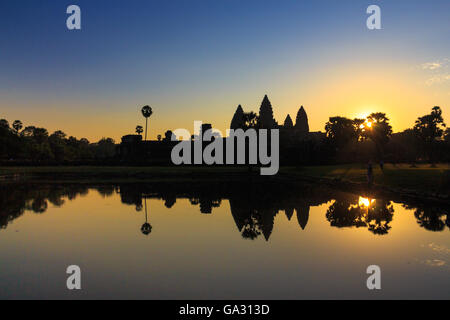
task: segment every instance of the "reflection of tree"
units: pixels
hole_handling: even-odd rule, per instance
[[[100,195],[105,198],[108,197],[112,196],[114,193],[115,189],[113,185],[100,185],[102,186],[97,186],[97,190]]]
[[[121,185],[119,189],[121,199],[122,203],[129,205],[135,205],[136,209],[138,212],[142,210],[142,190],[139,190],[139,188],[133,185],[129,185],[127,184],[125,185]]]
[[[43,198],[41,197],[37,197],[39,198],[34,199],[31,205],[31,210],[35,213],[43,213],[47,210],[48,206],[48,205],[47,201]]]
[[[48,208],[48,203],[58,207],[63,205],[65,203],[64,198],[73,199],[77,196],[86,194],[88,190],[87,186],[77,184],[71,185],[64,185],[60,186],[44,184],[35,185],[23,183],[19,184],[0,184],[0,228],[6,228],[9,223],[23,214],[27,210],[33,211],[35,213],[44,213]]]
[[[65,203],[65,202],[62,196],[60,196],[57,192],[53,192],[48,195],[48,200],[53,206],[58,207],[62,207]]]
[[[435,231],[435,232],[444,230],[446,225],[450,229],[449,215],[450,217],[448,210],[442,208],[438,208],[430,205],[426,206],[422,205],[417,207],[412,206],[404,205],[405,208],[415,210],[414,214],[418,224],[427,230],[431,231]]]
[[[331,226],[342,228],[345,227],[366,227],[371,232],[378,235],[382,235],[387,234],[391,227],[389,224],[392,220],[394,211],[391,201],[381,200],[383,199],[361,201],[361,197],[358,201],[355,197],[351,198],[337,199],[328,209],[326,213],[326,217]]]
[[[241,233],[241,236],[245,239],[256,240],[262,233],[268,239],[272,228],[263,225],[270,223],[270,219],[263,219],[263,215],[271,214],[267,211],[263,212],[259,212],[257,208],[251,199],[247,200],[240,198],[235,198],[233,197],[230,201],[230,205],[231,213],[238,229]]]
[[[173,207],[173,206],[176,202],[176,196],[169,196],[171,197],[162,198],[165,200],[165,204],[164,204],[166,208],[170,208],[169,209]]]
[[[250,194],[248,198],[239,196],[241,197],[233,197],[230,201],[230,206],[232,215],[243,238],[253,240],[257,238],[262,234],[267,242],[272,234],[274,223],[274,219],[279,211],[277,202],[272,202],[268,199],[253,198]]]
[[[346,227],[364,227],[367,225],[363,220],[363,213],[358,206],[358,208],[352,206],[348,200],[336,200],[328,209],[326,213],[326,217],[332,226],[341,228]]]
[[[252,215],[247,219],[246,219],[243,227],[242,230],[241,234],[243,238],[248,239],[254,240],[255,239],[262,233],[261,226],[261,225],[257,217],[257,216]]]
[[[368,208],[368,212],[366,218],[367,223],[369,231],[373,232],[375,234],[382,235],[387,234],[391,227],[389,224],[392,220],[394,211],[393,206],[390,201],[386,201],[380,199],[375,201],[374,205]]]
[[[290,221],[295,211],[297,219],[293,223],[298,224],[300,229],[305,229],[308,223],[311,207],[336,199],[327,209],[326,217],[332,227],[362,227],[377,235],[387,234],[391,228],[390,223],[393,219],[394,210],[391,201],[379,199],[375,200],[341,193],[312,188],[298,189],[276,185],[243,184],[227,185],[212,183],[206,185],[196,184],[185,185],[138,183],[125,183],[118,185],[107,184],[90,187],[84,184],[28,184],[23,182],[19,184],[0,184],[0,228],[4,228],[12,221],[28,210],[38,213],[44,213],[49,205],[62,206],[67,201],[88,193],[89,189],[94,189],[104,197],[119,193],[122,203],[135,206],[137,211],[145,211],[145,222],[141,227],[141,232],[147,235],[151,233],[152,227],[148,221],[146,204],[144,199],[151,198],[162,200],[167,208],[171,208],[179,198],[189,199],[190,204],[198,206],[201,213],[211,213],[213,209],[220,206],[223,199],[229,199],[231,214],[242,237],[254,240],[262,236],[268,241],[274,229],[275,218],[281,210]],[[414,210],[418,224],[427,230],[441,231],[450,226],[448,208],[437,208],[424,203],[419,206],[404,206]]]
[[[212,208],[219,207],[221,203],[221,199],[215,198],[206,194],[202,193],[198,198],[193,198],[189,199],[190,203],[193,205],[199,205],[200,207],[200,212],[205,214],[209,214],[212,213]]]
[[[148,222],[147,213],[147,205],[146,198],[144,199],[145,215],[145,222],[142,226],[141,228],[141,232],[145,235],[147,235],[151,233],[152,227]]]

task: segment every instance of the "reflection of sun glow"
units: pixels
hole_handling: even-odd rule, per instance
[[[375,199],[371,199],[362,197],[360,195],[358,205],[361,207],[370,207],[375,201]]]

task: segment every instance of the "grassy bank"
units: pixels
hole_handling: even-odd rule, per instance
[[[58,166],[56,167],[0,167],[0,176],[4,177],[9,176],[36,177],[50,179],[76,179],[77,177],[85,179],[123,179],[127,178],[138,179],[153,179],[174,180],[186,178],[191,179],[227,179],[231,178],[240,179],[248,176],[248,167],[188,167],[184,166],[176,167],[104,167],[84,166],[74,167]],[[434,167],[427,165],[419,165],[412,167],[408,164],[402,164],[396,165],[386,164],[383,171],[378,166],[374,168],[374,180],[376,185],[380,186],[428,192],[449,193],[450,187],[450,167],[446,164],[441,164]],[[359,164],[323,166],[302,167],[300,168],[286,167],[281,168],[278,177],[285,179],[299,180],[305,177],[312,179],[323,179],[345,181],[356,183],[366,183],[366,166]],[[259,176],[259,168],[253,168],[253,176]]]
[[[419,165],[412,167],[408,164],[397,164],[399,165],[386,164],[383,170],[377,166],[374,167],[374,182],[376,185],[394,188],[399,188],[413,190],[420,190],[428,192],[447,193],[450,191],[450,167],[446,164],[439,164],[433,167],[427,164]],[[366,166],[357,164],[350,165],[325,166],[307,167],[299,169],[286,168],[286,172],[290,171],[294,174],[302,176],[330,179],[334,179],[358,183],[367,183],[367,171]]]
[[[110,166],[43,166],[39,167],[27,166],[22,167],[0,167],[0,178],[11,178],[52,181],[74,181],[81,180],[95,182],[113,181],[126,180],[130,182],[136,180],[169,181],[192,180],[196,179],[207,180],[232,179],[238,179],[247,174],[248,169],[244,167],[190,167],[186,166],[174,167],[132,167]]]

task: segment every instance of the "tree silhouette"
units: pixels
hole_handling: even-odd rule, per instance
[[[374,142],[378,153],[378,157],[382,160],[384,153],[384,149],[390,138],[392,134],[392,128],[387,117],[385,113],[377,112],[379,113],[373,113],[367,117],[367,120],[365,128],[362,133],[364,137],[368,138]]]
[[[256,113],[252,112],[248,112],[250,113],[244,113],[243,118],[242,130],[246,130],[251,128],[255,129],[258,127],[259,119],[259,118]]]
[[[170,141],[172,140],[173,132],[170,130],[169,130],[165,132],[165,136],[164,141]]]
[[[0,129],[9,130],[10,126],[9,128],[9,122],[5,119],[0,119]]]
[[[50,146],[52,152],[55,158],[55,160],[60,161],[64,160],[68,147],[66,139],[66,134],[63,132],[59,130],[50,135],[48,139]],[[70,142],[73,143],[73,141]]]
[[[139,125],[137,125],[135,130],[138,135],[141,135],[143,131],[143,127]]]
[[[157,139],[159,142],[163,139],[162,138],[161,134],[159,134],[157,135]]]
[[[325,128],[327,139],[329,139],[338,149],[342,148],[346,145],[351,141],[358,138],[358,132],[353,121],[347,118],[336,116],[338,117],[330,117],[328,122],[326,123]]]
[[[436,148],[436,143],[442,139],[446,125],[445,124],[442,115],[442,109],[438,106],[434,106],[430,114],[420,117],[415,121],[414,131],[419,140],[421,141],[423,150],[427,155],[429,159],[432,164],[434,161],[434,156]]]
[[[450,143],[450,128],[447,128],[444,133],[444,140],[448,143]]]
[[[0,121],[0,159],[25,160],[47,163],[52,162],[63,163],[73,161],[99,160],[107,158],[112,158],[116,152],[116,145],[112,139],[103,139],[96,143],[91,143],[85,138],[78,139],[72,136],[68,137],[63,131],[58,130],[49,135],[48,129],[29,126],[24,127],[23,123],[19,120],[14,121],[12,127],[10,127],[8,121],[4,119]]]
[[[152,114],[153,112],[151,107],[147,105],[143,107],[141,111],[143,116],[144,116],[146,120],[145,135],[145,142],[147,139],[147,133],[148,123],[148,119]]]
[[[21,121],[19,120],[16,120],[12,123],[14,124],[12,126],[18,135],[19,131],[23,128],[23,125]]]

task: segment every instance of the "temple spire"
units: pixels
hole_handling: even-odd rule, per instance
[[[261,128],[268,129],[272,129],[277,127],[277,124],[273,116],[273,111],[272,106],[267,96],[268,95],[265,95],[261,104],[260,110],[259,113],[260,118],[259,119],[261,127]]]
[[[295,127],[298,131],[307,133],[309,132],[309,128],[308,119],[306,112],[303,106],[302,105],[297,114],[297,115]]]
[[[292,129],[294,126],[291,118],[289,114],[288,114],[284,122],[284,128],[288,129]]]
[[[243,127],[244,123],[244,112],[241,106],[242,105],[239,105],[233,117],[230,125],[230,129],[234,129],[235,130]]]

